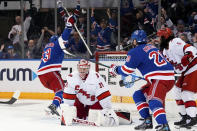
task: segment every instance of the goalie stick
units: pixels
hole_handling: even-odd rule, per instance
[[[18,91],[15,91],[11,99],[7,101],[0,101],[0,104],[14,104],[18,99],[20,95],[20,91],[16,90]]]
[[[90,121],[76,118],[73,118],[72,123],[75,124],[73,123],[80,124],[90,126],[100,126],[98,125],[94,122],[90,122]],[[66,126],[66,124],[64,118],[61,118],[61,125]]]

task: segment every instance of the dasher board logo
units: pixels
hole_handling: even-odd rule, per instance
[[[37,76],[38,75],[29,68],[3,68],[1,69],[0,70],[0,81],[6,80],[11,81],[33,81]]]

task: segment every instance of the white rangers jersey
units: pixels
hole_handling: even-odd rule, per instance
[[[185,43],[184,41],[179,38],[175,38],[169,42],[169,49],[164,49],[163,52],[164,56],[169,60],[172,65],[173,65],[176,72],[177,73],[181,73],[187,70],[187,74],[191,73],[192,72],[197,69],[197,65],[196,64],[193,64],[195,65],[190,67],[190,66],[192,63],[192,62],[194,63],[196,62],[194,61],[197,56],[197,49],[194,47],[190,45]],[[189,51],[192,52],[192,53],[194,57],[192,61],[191,62],[191,63],[186,66],[183,66],[181,62],[181,60],[185,54],[185,53]]]
[[[108,87],[106,83],[102,77],[101,78],[100,74],[94,71],[90,71],[85,81],[83,81],[80,77],[78,72],[74,72],[68,75],[67,77],[67,81],[66,86],[64,90],[63,99],[64,97],[64,103],[71,105],[75,105],[74,104],[76,97],[77,97],[82,104],[87,105],[92,105],[99,101],[100,105],[104,108],[111,108],[111,95]]]

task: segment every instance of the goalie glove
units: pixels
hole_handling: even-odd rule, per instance
[[[187,66],[193,59],[194,57],[191,51],[187,51],[183,57],[182,56],[181,62],[183,66]]]
[[[113,63],[110,67],[109,71],[110,75],[116,77],[114,76],[118,75],[117,70],[116,72],[117,66],[114,64]]]

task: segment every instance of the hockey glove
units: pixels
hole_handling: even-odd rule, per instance
[[[75,10],[74,11],[74,15],[78,17],[79,17],[80,13],[80,1],[77,5]]]
[[[113,63],[110,67],[109,71],[110,75],[116,77],[114,76],[118,75],[117,70],[116,72],[117,66],[114,64]]]
[[[187,66],[193,59],[194,57],[191,51],[187,51],[189,52],[186,52],[184,56],[182,57],[181,62],[183,66]]]
[[[66,26],[70,28],[74,25],[76,21],[76,17],[75,17],[72,15],[68,17],[67,21]]]

